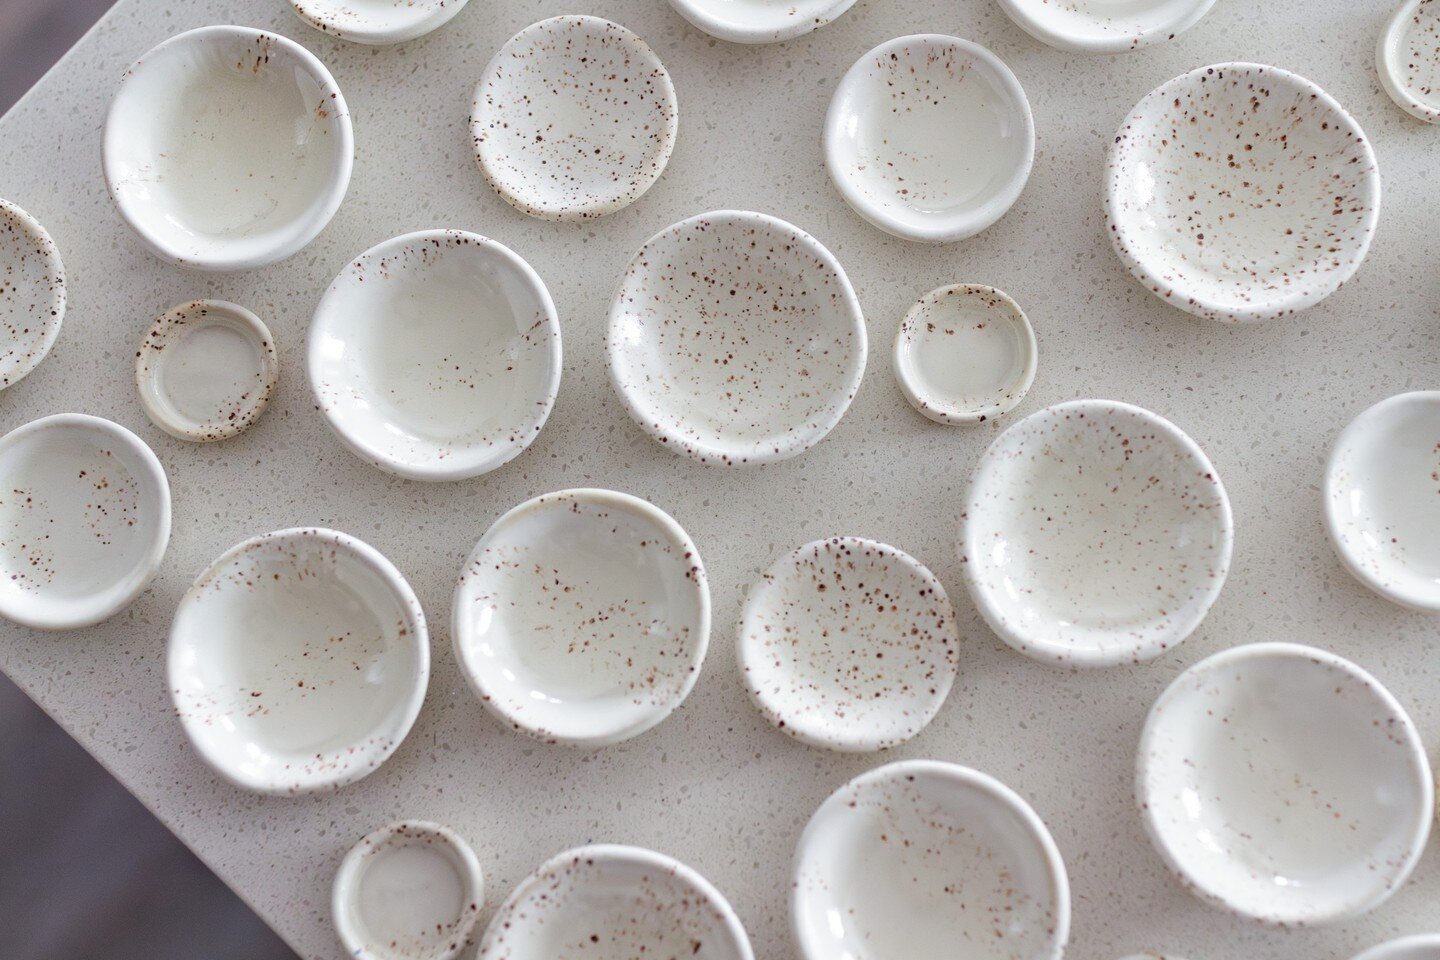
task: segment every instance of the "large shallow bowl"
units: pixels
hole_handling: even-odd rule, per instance
[[[15,384],[33,370],[47,355],[58,336],[66,308],[65,272],[57,247],[42,225],[18,206],[0,198],[0,390]]]
[[[1215,0],[1131,0],[1119,3],[1107,0],[998,0],[1001,7],[1018,26],[1037,39],[1059,49],[1090,54],[1113,54],[1131,51],[1154,43],[1172,39],[1198,22],[1214,4]]]

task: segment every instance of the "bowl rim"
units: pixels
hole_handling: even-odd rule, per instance
[[[67,305],[66,275],[63,261],[56,243],[40,221],[17,204],[0,197],[0,219],[7,219],[16,224],[35,244],[44,257],[53,279],[49,297],[50,316],[45,322],[38,346],[12,375],[0,381],[0,392],[13,386],[34,371],[48,355],[55,343],[62,327]]]
[[[1409,94],[1408,89],[1399,79],[1398,48],[1402,39],[1405,25],[1417,14],[1422,4],[1422,0],[1402,0],[1387,20],[1378,37],[1376,48],[1376,68],[1381,85],[1396,105],[1415,118],[1431,124],[1440,123],[1440,108],[1425,105]]]
[[[461,12],[469,0],[447,0],[422,12],[411,20],[389,29],[360,26],[342,28],[337,25],[327,25],[322,15],[308,9],[316,0],[288,0],[289,4],[298,17],[316,30],[333,37],[355,43],[369,45],[389,45],[420,38],[442,27]]]
[[[833,22],[850,9],[856,0],[804,0],[813,11],[807,8],[803,17],[787,16],[779,28],[747,23],[719,16],[704,3],[696,0],[670,0],[671,7],[691,25],[717,39],[738,44],[760,44],[784,42],[805,35]]]
[[[1092,38],[1057,28],[1052,22],[1054,18],[1038,12],[1034,0],[998,0],[1000,6],[1014,23],[1033,38],[1057,49],[1086,54],[1116,54],[1130,52],[1164,40],[1173,39],[1193,26],[1209,12],[1216,0],[1188,0],[1189,6],[1175,16],[1160,20],[1140,31],[1120,33],[1110,38]]]
[[[1405,951],[1415,948],[1423,948],[1440,949],[1440,934],[1414,934],[1383,942],[1365,950],[1352,959],[1355,960],[1402,960]]]

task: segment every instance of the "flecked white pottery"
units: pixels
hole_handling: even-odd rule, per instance
[[[1435,813],[1432,774],[1416,730],[1405,711],[1374,677],[1350,662],[1315,648],[1283,643],[1237,646],[1208,658],[1181,674],[1155,703],[1142,731],[1137,766],[1137,797],[1145,826],[1160,856],[1187,887],[1210,903],[1261,921],[1289,926],[1351,918],[1375,908],[1404,883],[1422,852]]]
[[[1440,3],[1435,0],[1402,0],[1380,35],[1377,47],[1377,71],[1383,87],[1396,104],[1413,116],[1429,123],[1440,123]]]
[[[804,545],[772,565],[748,594],[739,629],[738,656],[746,686],[759,711],[782,732],[813,746],[851,752],[880,750],[910,740],[931,721],[947,697],[957,670],[959,638],[954,613],[942,584],[925,566],[896,548],[864,538],[836,537]]]
[[[235,786],[269,794],[295,794],[342,787],[369,774],[393,753],[410,729],[420,709],[429,678],[429,646],[423,611],[401,572],[372,547],[347,534],[317,527],[281,530],[245,541],[222,554],[197,580],[181,600],[169,633],[168,682],[181,724],[201,758]]]
[[[464,8],[468,0],[290,0],[291,6],[301,18],[318,30],[351,42],[376,45],[399,43],[420,37],[445,25]]]
[[[1440,934],[1424,934],[1397,939],[1374,947],[1356,956],[1353,960],[1440,960]]]
[[[1148,410],[1109,400],[1077,400],[1046,408],[1016,423],[992,443],[975,469],[962,520],[960,553],[964,578],[978,609],[991,628],[1012,648],[1043,662],[1075,668],[1149,661],[1180,643],[1197,628],[1221,590],[1228,571],[1233,539],[1232,514],[1224,487],[1205,453],[1178,427]]]
[[[310,381],[318,405],[338,437],[359,457],[391,473],[417,480],[453,480],[485,474],[516,458],[537,436],[553,408],[561,375],[561,334],[555,307],[544,282],[522,258],[496,241],[458,230],[433,230],[404,235],[372,247],[344,269],[321,299],[310,329],[308,358]]]
[[[164,557],[171,528],[171,496],[166,474],[152,450],[132,432],[110,420],[74,413],[49,416],[25,424],[0,438],[0,616],[29,627],[47,630],[77,629],[99,623],[128,606],[150,582]]]
[[[778,42],[804,35],[838,18],[852,6],[855,0],[671,0],[671,4],[679,14],[699,29],[721,40],[749,44]]]
[[[1245,63],[1223,63],[1197,69],[1166,82],[1142,99],[1121,125],[1110,146],[1104,198],[1110,237],[1118,256],[1135,277],[1162,300],[1199,317],[1226,322],[1261,321],[1294,313],[1320,303],[1352,276],[1366,256],[1378,219],[1381,185],[1375,154],[1359,125],[1332,97],[1306,78],[1276,67]]]
[[[0,390],[19,382],[45,358],[57,338],[66,308],[65,271],[56,245],[40,223],[18,206],[0,198]]]
[[[988,775],[957,765],[925,759],[888,764],[859,776],[832,794],[812,816],[798,844],[791,895],[792,925],[802,960],[945,960],[1060,960],[1069,935],[1070,897],[1066,870],[1050,833],[1025,800]]]
[[[106,118],[103,141],[103,165],[108,188],[121,216],[156,255],[195,270],[238,271],[274,263],[295,254],[319,234],[339,207],[348,186],[354,157],[353,129],[345,101],[327,67],[299,44],[275,34],[238,26],[208,26],[174,36],[152,49],[128,68]]]
[[[546,742],[598,748],[634,737],[660,723],[690,694],[707,650],[710,622],[709,588],[697,548],[671,516],[640,498],[609,490],[577,489],[542,495],[511,509],[490,527],[467,560],[454,595],[452,630],[457,661],[484,706],[510,727]]]
[[[1027,97],[1014,73],[988,49],[964,39],[933,34],[901,37],[879,45],[860,58],[839,82],[827,113],[823,135],[826,166],[833,183],[852,208],[871,224],[897,237],[931,243],[951,242],[973,236],[996,222],[1018,199],[1031,171],[1035,146],[1034,123]]]
[[[1197,23],[1212,7],[1216,0],[1134,0],[1118,3],[1113,0],[998,0],[1001,7],[1018,26],[1035,38],[1057,49],[1090,54],[1117,54],[1174,38]]]
[[[855,292],[837,259],[811,235],[780,219],[754,212],[714,211],[675,223],[650,239],[630,262],[610,311],[606,343],[611,381],[632,418],[657,441],[700,462],[733,466],[782,460],[804,452],[825,437],[847,411],[863,376],[867,350],[866,327]]]

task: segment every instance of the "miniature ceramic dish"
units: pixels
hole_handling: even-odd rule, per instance
[[[1440,934],[1428,934],[1402,938],[1379,945],[1356,956],[1353,960],[1440,960]]]
[[[875,960],[904,957],[908,960],[948,960],[962,954],[968,960],[1060,960],[1068,938],[1071,902],[1066,870],[1052,837],[1032,808],[1012,790],[985,774],[957,765],[925,759],[888,764],[861,775],[834,792],[812,816],[798,843],[791,896],[792,925],[800,955],[806,960]]]
[[[1109,0],[998,0],[1001,7],[1016,25],[1036,39],[1058,49],[1081,53],[1100,54],[1122,53],[1174,38],[1194,25],[1210,10],[1216,0],[1142,0],[1119,3]]]
[[[981,423],[1011,410],[1021,402],[1035,379],[1038,348],[1031,323],[1012,298],[991,286],[959,284],[932,290],[913,305],[903,319],[894,341],[893,362],[896,377],[908,402],[923,415],[939,424],[959,425]]]
[[[1248,63],[1223,63],[1197,69],[1166,82],[1141,100],[1122,124],[1109,148],[1105,203],[1112,245],[1131,273],[1160,299],[1199,317],[1230,323],[1272,319],[1312,307],[1336,291],[1358,268],[1367,254],[1378,218],[1382,186],[1375,155],[1357,122],[1331,97],[1311,81],[1283,69]]]
[[[332,919],[347,956],[361,960],[452,960],[473,943],[473,936],[484,900],[483,873],[473,850],[458,834],[440,824],[412,819],[391,824],[364,837],[343,859],[332,886]]]
[[[66,630],[95,625],[129,606],[151,581],[165,554],[171,527],[171,495],[165,472],[151,449],[131,431],[106,419],[78,414],[59,414],[29,422],[0,438],[0,615],[21,625],[44,630]]]
[[[838,18],[852,6],[855,0],[670,0],[674,9],[695,27],[716,38],[736,43],[752,44],[778,42],[804,35]]]
[[[748,692],[763,715],[781,731],[812,746],[850,752],[881,750],[910,740],[934,718],[948,694],[957,671],[959,638],[954,613],[942,584],[924,565],[894,547],[858,537],[837,537],[804,545],[774,564],[750,591],[743,610],[738,637],[739,662]]]
[[[645,500],[611,490],[575,489],[543,495],[522,503],[498,519],[478,542],[463,570],[454,595],[452,633],[459,666],[486,708],[511,728],[550,743],[600,748],[634,737],[660,723],[690,694],[707,650],[710,622],[710,591],[697,548],[682,528],[667,514]]]
[[[150,51],[128,68],[106,118],[103,141],[103,165],[108,188],[121,216],[157,256],[195,270],[238,271],[275,263],[303,249],[330,221],[348,189],[354,155],[353,130],[345,101],[328,69],[298,43],[277,35],[239,26],[209,26],[173,36]]]
[[[473,477],[498,468],[518,456],[538,435],[554,406],[561,375],[561,334],[555,306],[543,281],[522,258],[498,242],[464,231],[434,230],[405,235],[379,244],[361,255],[340,274],[322,298],[311,325],[308,348],[309,375],[316,402],[338,437],[359,457],[387,471],[412,479],[438,481]]]
[[[18,206],[0,199],[0,391],[19,382],[45,358],[57,338],[66,308],[65,272],[57,247],[41,224]]]
[[[1330,653],[1294,644],[1266,643],[1235,647],[1208,658],[1181,674],[1157,700],[1141,732],[1136,793],[1145,827],[1162,858],[1188,888],[1210,903],[1263,922],[1291,926],[1352,918],[1375,908],[1404,883],[1422,852],[1435,812],[1430,766],[1414,725],[1396,700],[1366,671]]]
[[[392,44],[419,38],[445,25],[464,8],[468,0],[290,0],[291,6],[300,17],[318,30],[351,42],[375,45]]]
[[[1382,32],[1377,45],[1377,71],[1383,87],[1392,100],[1409,114],[1428,123],[1440,123],[1440,4],[1432,0],[1403,0]]]
[[[671,77],[649,44],[621,25],[593,16],[565,16],[539,21],[512,37],[493,58],[476,88],[470,123],[477,163],[494,190],[515,208],[531,216],[554,221],[576,221],[608,215],[636,201],[661,176],[673,149],[678,126],[678,105]]]
[[[651,238],[630,262],[610,312],[606,344],[611,381],[631,417],[657,441],[700,462],[733,466],[777,461],[796,456],[818,443],[840,422],[860,385],[867,354],[866,326],[854,290],[836,258],[812,236],[784,221],[757,212],[715,211],[680,221]]]
[[[823,134],[825,162],[831,179],[848,204],[869,223],[899,238],[932,243],[950,242],[973,236],[998,221],[1018,199],[1030,175],[1035,149],[1035,130],[1030,106],[1016,75],[988,49],[967,40],[934,34],[901,37],[881,44],[858,60],[840,81],[828,109]]]
[[[1205,453],[1178,427],[1148,410],[1109,400],[1077,400],[1046,408],[1021,420],[996,439],[982,456],[973,477],[962,520],[960,554],[967,587],[985,621],[1009,645],[1036,660],[1062,666],[1091,667],[1149,661],[1183,641],[1198,627],[1221,590],[1229,569],[1234,524],[1226,491]]]
[[[398,570],[374,548],[347,534],[317,527],[281,530],[244,541],[222,554],[197,580],[181,600],[168,637],[168,681],[181,724],[201,758],[233,785],[264,794],[296,794],[340,787],[368,775],[393,753],[415,722],[429,679],[429,648],[424,615],[412,590]]]

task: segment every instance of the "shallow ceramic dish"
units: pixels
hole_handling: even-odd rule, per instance
[[[348,187],[354,156],[353,128],[345,101],[327,67],[297,43],[277,35],[239,26],[208,26],[170,37],[129,67],[107,114],[103,139],[103,165],[108,188],[121,216],[157,256],[190,269],[220,271],[251,269],[283,260],[306,246],[330,222]]]
[[[850,207],[873,225],[900,238],[933,243],[951,242],[973,236],[999,220],[1019,198],[1032,168],[1036,135],[1029,102],[1015,74],[988,49],[964,39],[934,34],[901,37],[879,45],[856,62],[840,81],[827,112],[823,134],[825,162],[831,179]]]
[[[1282,69],[1249,63],[1223,63],[1197,69],[1166,82],[1141,100],[1121,125],[1110,146],[1104,198],[1112,245],[1131,273],[1160,299],[1199,317],[1230,323],[1272,319],[1312,307],[1336,291],[1359,267],[1369,249],[1379,214],[1381,183],[1375,155],[1359,124],[1331,97],[1308,79]]]
[[[1429,123],[1440,123],[1440,4],[1433,0],[1402,0],[1380,35],[1377,47],[1377,71],[1383,87],[1396,104],[1413,116]]]
[[[0,391],[20,381],[45,358],[57,338],[66,308],[65,271],[56,245],[40,223],[18,206],[0,198]]]
[[[651,47],[624,26],[592,16],[563,16],[534,23],[510,39],[492,59],[476,89],[470,123],[476,158],[488,182],[505,201],[530,216],[557,221],[576,221],[608,215],[636,201],[661,175],[673,149],[678,126],[678,105],[671,77]]]
[[[791,896],[792,925],[803,960],[948,960],[962,954],[968,960],[1060,960],[1069,935],[1070,897],[1066,870],[1052,837],[1032,808],[1012,790],[985,774],[957,765],[923,759],[889,764],[860,775],[831,795],[812,816],[798,843]]]
[[[181,724],[201,758],[235,786],[268,794],[294,794],[337,788],[366,776],[390,756],[409,731],[419,711],[429,678],[429,647],[424,617],[415,595],[399,571],[375,549],[348,534],[320,528],[296,528],[274,532],[242,542],[224,553],[198,578],[181,600],[169,633],[168,682]]]
[[[99,623],[129,606],[151,581],[165,554],[171,527],[171,494],[165,472],[151,449],[131,431],[108,420],[80,414],[59,414],[32,421],[0,438],[0,616],[29,627],[47,630],[77,629]]]
[[[631,260],[611,309],[605,343],[612,383],[632,418],[657,441],[700,462],[733,466],[776,461],[796,456],[818,443],[837,425],[851,403],[863,376],[867,351],[866,328],[854,290],[836,258],[812,236],[783,220],[753,212],[715,211],[680,221],[651,238]]]
[[[1215,0],[1134,0],[1118,3],[1113,0],[998,0],[1001,7],[1014,22],[1033,37],[1051,46],[1067,51],[1096,54],[1122,53],[1174,38],[1198,22],[1214,4]]]
[[[1046,408],[1021,420],[996,439],[982,456],[973,477],[962,520],[960,554],[967,587],[985,621],[1009,646],[1042,662],[1077,667],[1148,662],[1183,641],[1197,628],[1221,590],[1228,571],[1233,541],[1232,514],[1224,487],[1205,453],[1174,424],[1145,409],[1109,400],[1078,400]]]
[[[709,587],[697,548],[673,518],[648,502],[613,490],[577,489],[542,495],[513,508],[491,526],[467,560],[454,594],[452,631],[458,663],[485,707],[512,728],[546,742],[598,748],[637,736],[661,722],[687,697],[695,683],[707,649],[710,623]]]
[[[1372,676],[1348,661],[1314,648],[1278,642],[1234,647],[1200,662],[1179,676],[1157,700],[1146,721],[1139,746],[1136,793],[1144,824],[1158,852],[1186,886],[1208,902],[1254,919],[1289,926],[1352,918],[1375,908],[1405,882],[1423,850],[1435,812],[1432,774],[1416,729],[1401,706]]]
[[[290,0],[291,6],[301,18],[318,30],[351,42],[376,45],[399,43],[423,36],[445,25],[463,9],[468,0]]]
[[[1440,960],[1440,934],[1429,934],[1402,938],[1379,945],[1356,956],[1353,960]]]
[[[361,255],[340,274],[322,298],[311,325],[308,349],[309,375],[316,402],[339,438],[359,457],[389,472],[417,480],[454,480],[483,474],[513,460],[535,439],[553,409],[561,375],[561,334],[555,306],[543,281],[522,258],[498,242],[464,231],[435,230],[409,234],[382,243]]]
[[[679,14],[699,29],[721,40],[749,44],[778,42],[804,35],[838,18],[852,6],[855,0],[671,0],[671,4]]]
[[[903,743],[918,734],[935,716],[948,694],[957,671],[959,638],[954,613],[942,584],[927,568],[899,549],[861,537],[837,537],[804,545],[771,566],[747,596],[739,629],[738,655],[746,688],[762,714],[782,732],[813,746],[851,752],[880,750]]]

